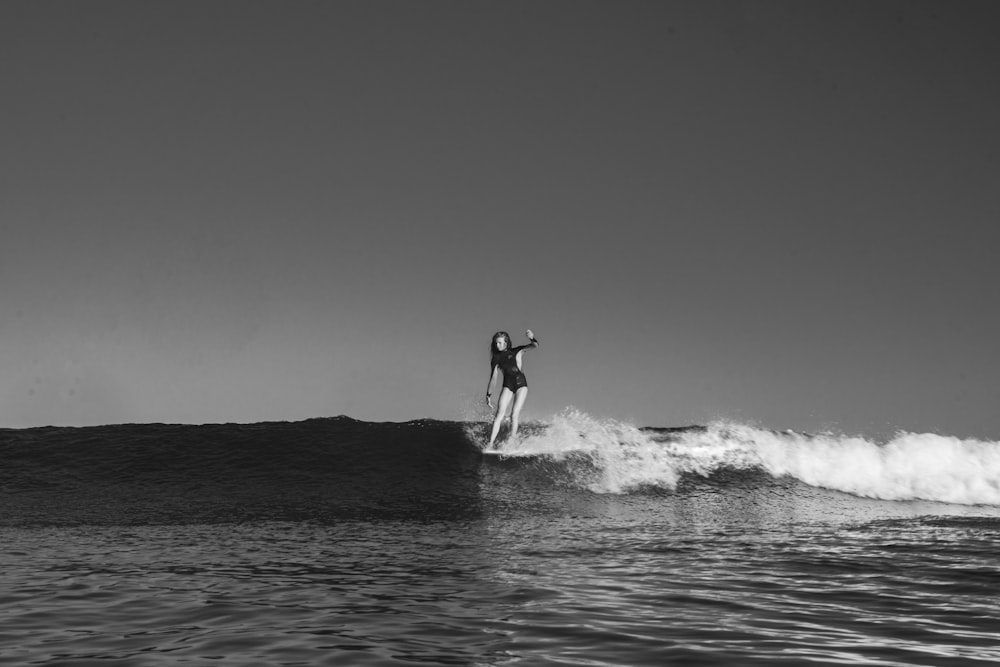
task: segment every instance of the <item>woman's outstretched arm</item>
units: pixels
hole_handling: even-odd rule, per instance
[[[525,332],[525,334],[530,340],[529,344],[517,347],[512,350],[515,352],[520,352],[527,349],[535,348],[539,346],[539,342],[530,329]]]
[[[517,353],[517,358],[518,368],[521,364],[522,354],[524,350],[535,348],[539,347],[539,342],[533,334],[531,330],[527,330],[526,335],[530,341],[527,345],[520,346],[513,348],[512,352]]]

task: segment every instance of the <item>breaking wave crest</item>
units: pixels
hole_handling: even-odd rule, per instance
[[[810,485],[866,497],[890,500],[928,500],[952,503],[1000,505],[1000,443],[932,434],[900,433],[886,443],[836,434],[811,435],[787,431],[777,432],[744,424],[717,421],[707,426],[670,429],[643,428],[611,419],[599,419],[570,408],[528,431],[520,441],[505,443],[498,452],[502,458],[530,457],[565,463],[573,483],[598,493],[621,493],[652,486],[674,490],[684,474],[708,477],[721,470],[761,470],[776,478],[790,477]]]

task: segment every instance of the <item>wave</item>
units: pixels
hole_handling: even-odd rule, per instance
[[[677,428],[645,428],[568,409],[552,417],[525,426],[521,439],[502,443],[498,452],[483,454],[487,423],[422,420],[400,423],[374,423],[339,417],[292,422],[198,425],[139,424],[76,428],[0,429],[0,525],[104,523],[118,524],[235,522],[256,520],[447,519],[477,516],[490,501],[491,485],[515,484],[518,489],[570,487],[603,494],[643,493],[651,489],[683,495],[687,481],[709,478],[716,485],[765,483],[761,478],[786,479],[869,498],[1000,505],[1000,444],[931,434],[900,433],[886,444],[844,435],[777,432],[743,424],[723,423]]]
[[[650,487],[675,490],[686,475],[710,477],[722,471],[762,471],[774,478],[793,478],[809,485],[865,497],[889,500],[927,500],[970,505],[1000,505],[1000,443],[932,434],[900,433],[887,443],[837,434],[805,434],[788,431],[778,432],[744,424],[717,421],[704,427],[644,428],[610,419],[598,419],[570,408],[516,442],[504,444],[498,452],[501,458],[536,458],[568,463],[573,483],[599,493],[620,493]]]

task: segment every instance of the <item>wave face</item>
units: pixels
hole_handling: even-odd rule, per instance
[[[461,424],[426,420],[403,423],[370,423],[339,417],[282,423],[199,425],[123,425],[77,428],[43,428],[0,431],[0,521],[5,525],[103,523],[119,524],[237,522],[248,520],[325,520],[453,516],[476,510],[480,453],[465,436]]]
[[[276,520],[447,519],[477,516],[496,496],[489,487],[504,486],[526,494],[570,489],[602,494],[649,493],[684,494],[691,484],[706,479],[718,486],[767,484],[782,479],[859,496],[888,500],[924,500],[971,505],[1000,505],[1000,444],[938,435],[903,433],[886,443],[829,434],[813,435],[771,431],[742,424],[714,423],[703,427],[645,428],[568,410],[545,421],[526,425],[519,441],[502,443],[497,452],[482,453],[487,424],[422,420],[403,423],[372,423],[341,417],[279,423],[200,425],[120,425],[95,427],[0,430],[0,525],[200,523]]]

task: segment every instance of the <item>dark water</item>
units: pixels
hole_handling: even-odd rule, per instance
[[[773,433],[734,425],[675,431],[647,430],[570,413],[536,426],[504,456],[483,455],[475,443],[483,426],[442,422],[372,424],[341,418],[282,424],[171,426],[154,425],[0,431],[0,663],[66,665],[282,665],[495,664],[564,665],[762,664],[982,665],[1000,662],[1000,509],[994,501],[998,444],[905,434],[885,445],[836,437]]]

